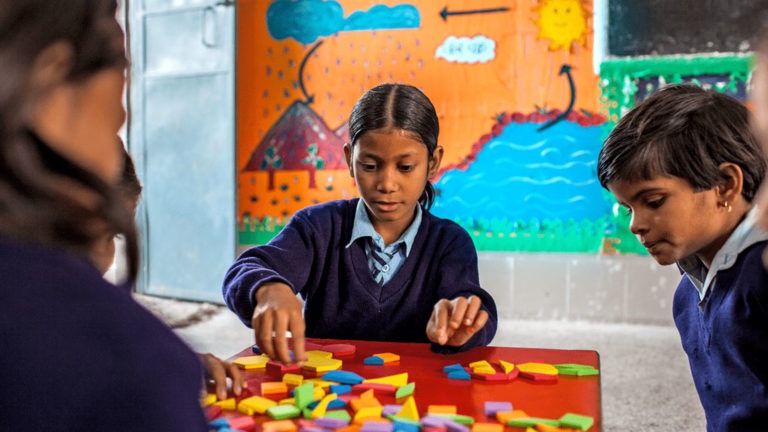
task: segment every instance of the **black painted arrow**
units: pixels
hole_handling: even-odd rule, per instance
[[[574,105],[576,96],[575,85],[572,76],[570,72],[572,66],[565,64],[563,64],[559,73],[559,75],[566,74],[568,79],[569,84],[571,93],[571,97],[570,102],[568,106],[565,111],[551,121],[543,125],[537,129],[537,132],[540,132],[552,126],[558,122],[566,118],[568,114],[572,109]]]
[[[318,48],[322,45],[324,41],[320,40],[310,49],[302,61],[300,65],[298,73],[299,77],[299,82],[300,88],[305,98],[305,104],[308,105],[312,104],[314,100],[314,95],[308,95],[304,86],[303,73],[304,68],[307,62],[310,57],[315,51]]]
[[[461,11],[448,11],[447,5],[440,13],[440,15],[444,21],[447,21],[447,17],[451,15],[461,15],[480,14],[502,12],[509,11],[510,9],[506,7],[495,8],[481,9]]]

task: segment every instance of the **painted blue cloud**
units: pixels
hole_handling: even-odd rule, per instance
[[[329,36],[339,31],[344,23],[343,8],[338,2],[331,0],[277,0],[269,6],[267,13],[267,27],[270,34],[274,39],[279,40],[293,38],[303,44],[309,44],[321,37]]]
[[[420,15],[418,9],[412,5],[404,4],[391,7],[383,5],[378,5],[374,6],[366,12],[355,12],[348,17],[343,26],[342,31],[376,30],[381,29],[419,28],[420,24]]]

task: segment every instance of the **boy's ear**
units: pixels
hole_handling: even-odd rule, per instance
[[[344,150],[345,159],[349,170],[350,176],[354,177],[353,165],[351,160],[352,154],[352,147],[351,143],[345,143],[343,148]]]
[[[716,188],[720,201],[732,204],[741,196],[743,188],[743,172],[740,166],[734,163],[726,162],[719,165],[719,169],[723,174],[723,180]]]
[[[442,146],[436,146],[432,154],[432,157],[429,162],[428,175],[428,179],[433,179],[436,175],[439,169],[441,161],[443,156],[444,150]]]

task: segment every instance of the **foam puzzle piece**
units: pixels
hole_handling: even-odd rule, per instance
[[[351,393],[352,389],[353,388],[349,385],[340,384],[338,385],[331,385],[329,388],[330,392],[334,393],[338,395],[344,394]]]
[[[515,364],[510,362],[507,362],[503,360],[498,360],[499,365],[504,372],[508,374],[509,373],[513,370],[515,369]]]
[[[525,372],[520,369],[519,377],[527,380],[536,382],[538,383],[553,384],[558,382],[558,376],[556,375],[537,373],[529,372]]]
[[[299,409],[303,409],[311,403],[314,399],[314,392],[315,388],[312,383],[306,383],[299,386],[294,389],[294,396],[296,405]]]
[[[434,416],[444,417],[450,420],[455,423],[467,425],[470,425],[474,423],[474,418],[470,416],[463,415],[457,414],[450,415],[446,414],[434,414]]]
[[[427,409],[427,414],[448,414],[453,415],[457,414],[457,407],[454,405],[429,405]],[[487,413],[487,408],[486,411]]]
[[[462,370],[454,370],[448,373],[448,378],[450,379],[463,380],[470,380],[471,378],[470,374],[468,373],[462,368]]]
[[[594,419],[592,417],[571,413],[567,413],[561,417],[559,421],[561,426],[578,429],[585,431],[589,429],[594,423]]]
[[[415,382],[411,382],[397,389],[395,396],[396,400],[413,394],[415,390]]]
[[[338,399],[331,400],[328,404],[326,409],[329,410],[346,408],[347,404],[344,400],[337,398]],[[317,400],[307,405],[308,408],[313,409],[320,403],[320,400]]]
[[[355,354],[356,350],[356,346],[351,344],[331,344],[322,346],[322,350],[327,351],[332,353],[334,357],[349,356]]]
[[[475,367],[471,369],[473,373],[480,374],[490,374],[488,375],[496,374],[497,371],[491,366],[490,365],[488,366],[481,366]]]
[[[464,367],[460,364],[453,364],[451,365],[446,366],[443,368],[443,372],[447,374],[453,371],[464,371]]]
[[[486,401],[484,404],[484,408],[486,416],[495,417],[497,412],[504,411],[512,411],[513,409],[512,403],[507,401]]]
[[[247,431],[252,431],[255,427],[255,422],[253,417],[247,416],[240,416],[235,418],[231,418],[228,420],[230,428],[234,430]]]
[[[421,432],[447,432],[447,427],[445,426],[433,427],[425,426],[427,427],[422,427]]]
[[[291,420],[278,420],[274,421],[269,421],[262,423],[262,432],[295,432],[297,429],[296,424]]]
[[[285,373],[300,373],[301,369],[296,365],[285,365],[279,362],[275,361],[270,361],[266,363],[266,370],[267,374],[274,376],[278,376],[282,377]]]
[[[201,401],[201,407],[205,407],[209,406],[213,404],[217,401],[217,397],[216,395],[212,393],[208,393]]]
[[[276,402],[270,399],[259,396],[251,396],[240,400],[238,404],[238,411],[247,415],[252,415],[255,413],[262,414],[266,413],[267,409],[278,404]]]
[[[305,352],[308,351],[317,350],[321,350],[323,349],[323,345],[312,342],[305,341]]]
[[[499,423],[477,422],[472,425],[471,432],[504,432],[504,425]]]
[[[517,367],[521,372],[554,375],[558,375],[558,371],[556,367],[550,364],[533,362],[529,362],[527,363],[517,364]]]
[[[210,421],[214,419],[219,416],[222,412],[222,408],[220,406],[210,405],[212,406],[205,407],[204,410],[206,421]]]
[[[394,430],[398,432],[418,432],[420,427],[420,423],[409,419],[398,416],[389,416],[390,420],[392,421]]]
[[[469,367],[473,369],[476,368],[481,367],[485,367],[492,368],[491,364],[488,361],[484,360],[479,360],[481,361],[470,362]]]
[[[402,409],[402,405],[400,404],[387,404],[383,406],[382,415],[382,416],[386,416],[395,415]]]
[[[384,362],[385,363],[383,359],[377,356],[370,356],[372,357],[365,358],[363,362],[366,365],[384,365]]]
[[[257,356],[246,356],[240,357],[232,361],[232,365],[233,364],[243,369],[247,370],[264,369],[269,361],[269,357],[265,355],[259,355]]]
[[[303,375],[291,373],[287,373],[282,377],[282,381],[291,386],[298,386],[302,385],[304,379]]]
[[[288,390],[287,385],[283,382],[277,382],[272,381],[268,382],[261,382],[261,395],[274,395],[287,394]]]
[[[313,358],[304,363],[302,368],[308,370],[313,371],[318,373],[331,371],[339,369],[342,367],[343,361],[333,358],[325,359],[327,358]]]
[[[353,411],[357,412],[365,408],[374,407],[381,407],[381,403],[375,398],[362,398],[350,400],[349,404]]]
[[[371,391],[378,394],[387,395],[394,395],[397,389],[393,385],[389,384],[375,383],[367,383],[363,382],[365,383],[355,385],[351,388],[353,393],[361,393]]]
[[[328,359],[333,358],[333,353],[322,349],[318,349],[320,350],[312,350],[306,351],[306,355],[308,360],[315,359]]]
[[[382,384],[388,384],[393,386],[397,388],[404,386],[408,383],[408,372],[398,374],[389,376],[363,380],[363,384],[371,383]]]
[[[346,419],[329,416],[332,413],[327,411],[326,416],[316,419],[315,423],[319,426],[326,429],[337,429],[348,425],[350,421],[349,420],[349,414]]]
[[[303,383],[311,383],[317,388],[321,388],[325,390],[329,389],[330,385],[337,384],[336,382],[328,381],[321,378],[305,378]]]
[[[496,417],[499,422],[503,424],[507,424],[509,420],[520,418],[526,418],[530,416],[524,411],[517,409],[519,410],[507,411],[500,411],[496,413]]]
[[[383,407],[379,405],[380,406],[370,406],[364,407],[356,411],[353,420],[354,423],[362,423],[366,420],[371,419],[376,419],[381,418]]]
[[[418,421],[420,417],[418,409],[414,398],[410,395],[403,404],[402,408],[397,414],[398,417],[401,417],[415,421]]]
[[[493,374],[482,373],[478,373],[474,371],[470,372],[471,377],[478,380],[493,382],[506,382],[511,380],[510,375],[502,372],[495,372],[495,370]]]
[[[325,396],[320,402],[311,412],[311,418],[316,419],[320,417],[324,416],[327,409],[328,404],[333,400],[337,398],[336,394],[331,393]]]
[[[341,384],[355,385],[364,382],[364,378],[356,373],[349,371],[337,370],[333,370],[322,375],[323,380],[334,382]]]
[[[512,419],[507,422],[507,426],[518,427],[534,427],[538,424],[543,424],[556,427],[560,424],[558,420],[549,419],[543,418],[529,417],[524,418],[520,418]]]
[[[237,407],[237,404],[235,398],[229,398],[215,403],[214,405],[221,407],[224,410],[234,411]]]
[[[360,429],[360,432],[393,432],[394,428],[393,424],[390,422],[382,422],[371,421],[363,423]]]
[[[227,419],[223,418],[219,418],[208,423],[209,428],[217,430],[224,428],[229,428],[229,422]]]
[[[539,432],[576,432],[576,430],[568,428],[564,428],[551,426],[543,424],[537,424],[536,427],[536,431]]]
[[[556,364],[555,367],[561,375],[584,376],[588,376],[599,375],[599,370],[593,367],[588,365],[576,364]]]
[[[323,418],[331,418],[343,420],[347,423],[351,422],[351,417],[346,410],[333,410],[331,411],[327,411]],[[329,406],[334,402],[333,400]]]
[[[400,361],[400,356],[397,354],[389,352],[386,352],[382,353],[377,353],[372,356],[380,358],[384,361],[385,364],[395,363]]]

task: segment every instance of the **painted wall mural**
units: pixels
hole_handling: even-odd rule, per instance
[[[405,82],[421,88],[435,104],[441,124],[440,144],[445,148],[442,170],[434,182],[438,195],[432,213],[456,221],[471,234],[479,250],[542,252],[633,252],[634,237],[617,226],[621,218],[613,213],[613,202],[596,180],[595,159],[611,122],[600,99],[601,79],[592,69],[593,31],[591,1],[583,0],[393,0],[238,0],[237,103],[239,244],[262,244],[271,239],[297,210],[316,203],[358,195],[344,163],[342,146],[348,139],[346,121],[354,103],[367,89],[383,82]]]

